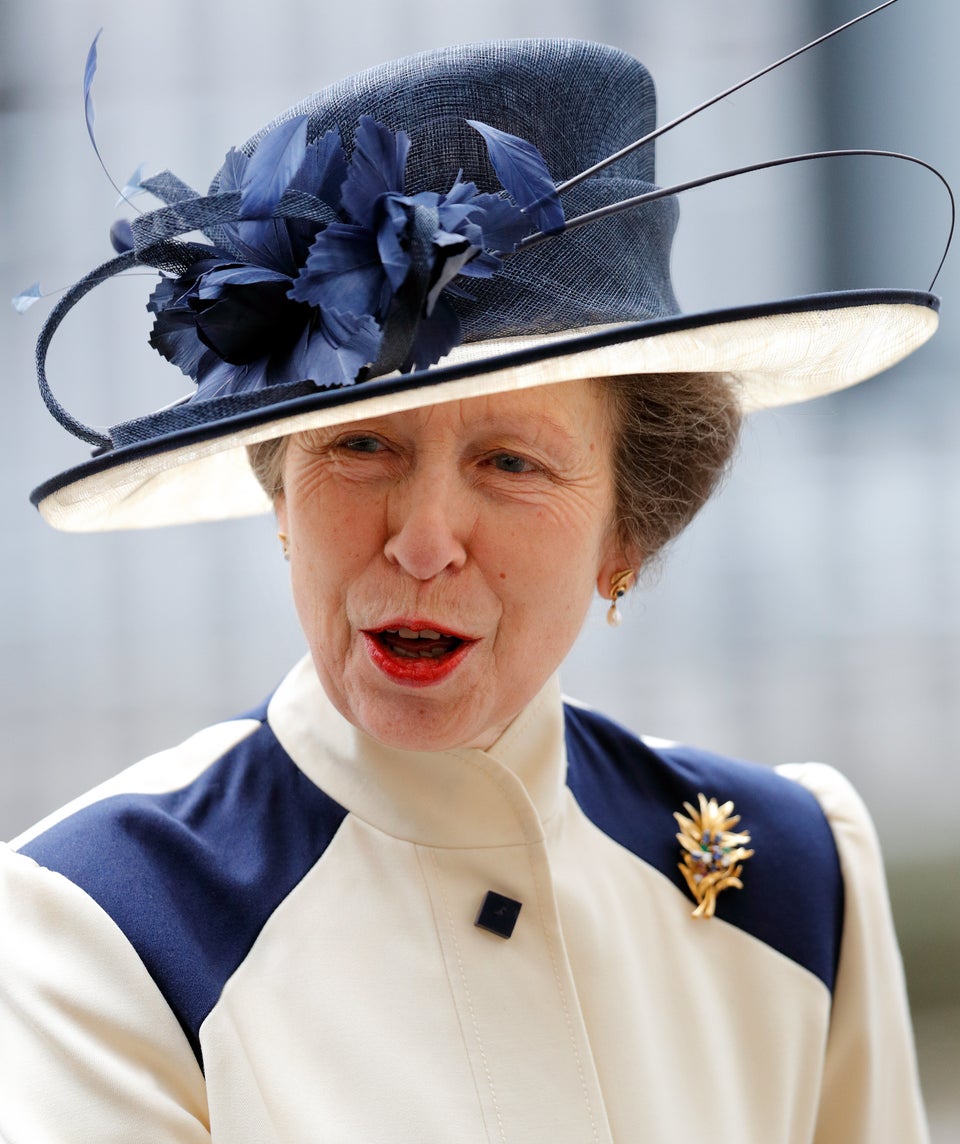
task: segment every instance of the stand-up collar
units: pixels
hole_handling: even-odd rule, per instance
[[[459,749],[436,752],[407,751],[384,746],[347,721],[331,704],[317,678],[311,659],[305,657],[283,681],[268,706],[268,720],[281,745],[310,780],[355,815],[391,835],[426,845],[446,847],[502,846],[541,840],[543,823],[558,811],[566,775],[563,716],[558,679],[555,675],[488,750]]]

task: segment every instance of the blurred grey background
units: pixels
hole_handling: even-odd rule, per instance
[[[610,631],[599,605],[564,674],[565,689],[640,730],[771,763],[815,758],[840,766],[856,783],[874,814],[885,852],[908,974],[935,1140],[957,1140],[960,1060],[960,778],[960,391],[958,384],[960,251],[936,286],[945,298],[943,329],[933,343],[884,377],[830,399],[757,417],[748,425],[735,475],[673,551],[659,578],[629,600],[625,625]],[[141,160],[204,188],[226,151],[309,90],[395,55],[470,39],[531,35],[578,36],[612,42],[646,61],[658,83],[664,121],[861,10],[858,0],[553,0],[493,0],[480,4],[223,0],[1,0],[0,22],[0,273],[6,298],[40,277],[45,291],[67,286],[110,254],[107,234],[116,201],[85,136],[81,82],[88,43],[103,25],[95,93],[98,141],[113,178],[122,183]],[[86,455],[46,414],[33,382],[33,343],[50,303],[42,301],[24,317],[2,310],[4,420],[0,504],[5,558],[0,566],[3,665],[0,837],[10,837],[49,810],[134,760],[261,699],[302,650],[272,521],[264,519],[123,535],[64,535],[48,530],[26,501],[30,487]],[[861,285],[928,288],[950,222],[944,190],[924,172],[878,159],[835,160],[743,178],[685,195],[674,265],[678,294],[688,310]],[[904,150],[930,160],[960,185],[958,137],[960,11],[955,0],[905,1],[699,116],[657,144],[661,183],[803,150],[847,146]],[[106,425],[157,408],[185,391],[184,379],[146,346],[148,278],[104,285],[70,316],[48,362],[53,390],[82,421]]]

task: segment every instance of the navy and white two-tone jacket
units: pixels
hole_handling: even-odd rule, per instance
[[[383,1144],[663,1144],[722,1136],[742,1144],[910,1144],[925,1139],[901,974],[874,836],[861,803],[837,773],[816,764],[769,770],[685,748],[643,743],[595,713],[562,702],[554,680],[488,751],[407,752],[377,745],[332,709],[306,660],[285,680],[263,711],[206,729],[177,748],[146,760],[54,815],[3,852],[0,864],[0,1137],[11,1144],[71,1141]],[[692,918],[694,903],[680,873],[675,812],[700,795],[734,803],[755,854],[743,865],[743,888],[723,891],[714,919]],[[486,901],[490,929],[475,924]]]

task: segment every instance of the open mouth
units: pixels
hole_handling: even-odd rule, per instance
[[[452,674],[469,654],[479,640],[445,631],[435,626],[417,623],[413,626],[399,625],[363,631],[369,656],[376,667],[392,680],[402,685],[423,686],[438,683]]]
[[[431,629],[415,630],[404,627],[396,629],[386,629],[373,633],[375,639],[387,652],[400,658],[417,659],[439,659],[454,652],[465,642],[462,638]]]

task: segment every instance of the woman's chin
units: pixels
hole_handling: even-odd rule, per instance
[[[387,747],[401,750],[434,752],[470,748],[485,749],[497,740],[504,727],[491,725],[479,713],[468,708],[462,695],[450,704],[440,703],[419,695],[407,697],[397,696],[385,701],[382,697],[354,712],[351,721],[371,737]]]
[[[401,669],[385,671],[371,658],[344,677],[343,702],[336,705],[348,720],[380,743],[392,748],[415,751],[438,751],[474,747],[485,749],[498,738],[514,713],[503,714],[490,687],[492,680],[489,672],[470,670],[470,655],[464,655],[462,663],[434,673],[422,672],[415,667],[408,678]]]
[[[323,688],[336,708],[350,723],[386,747],[414,751],[438,751],[471,748],[487,749],[495,742],[523,706],[539,691],[545,681],[542,665],[521,663],[505,679],[501,667],[503,657],[492,654],[493,640],[461,636],[449,649],[432,645],[436,642],[427,638],[423,656],[411,656],[411,641],[362,632],[360,638],[352,640],[343,656],[325,657],[321,651],[335,645],[333,640],[316,641],[314,660]]]

